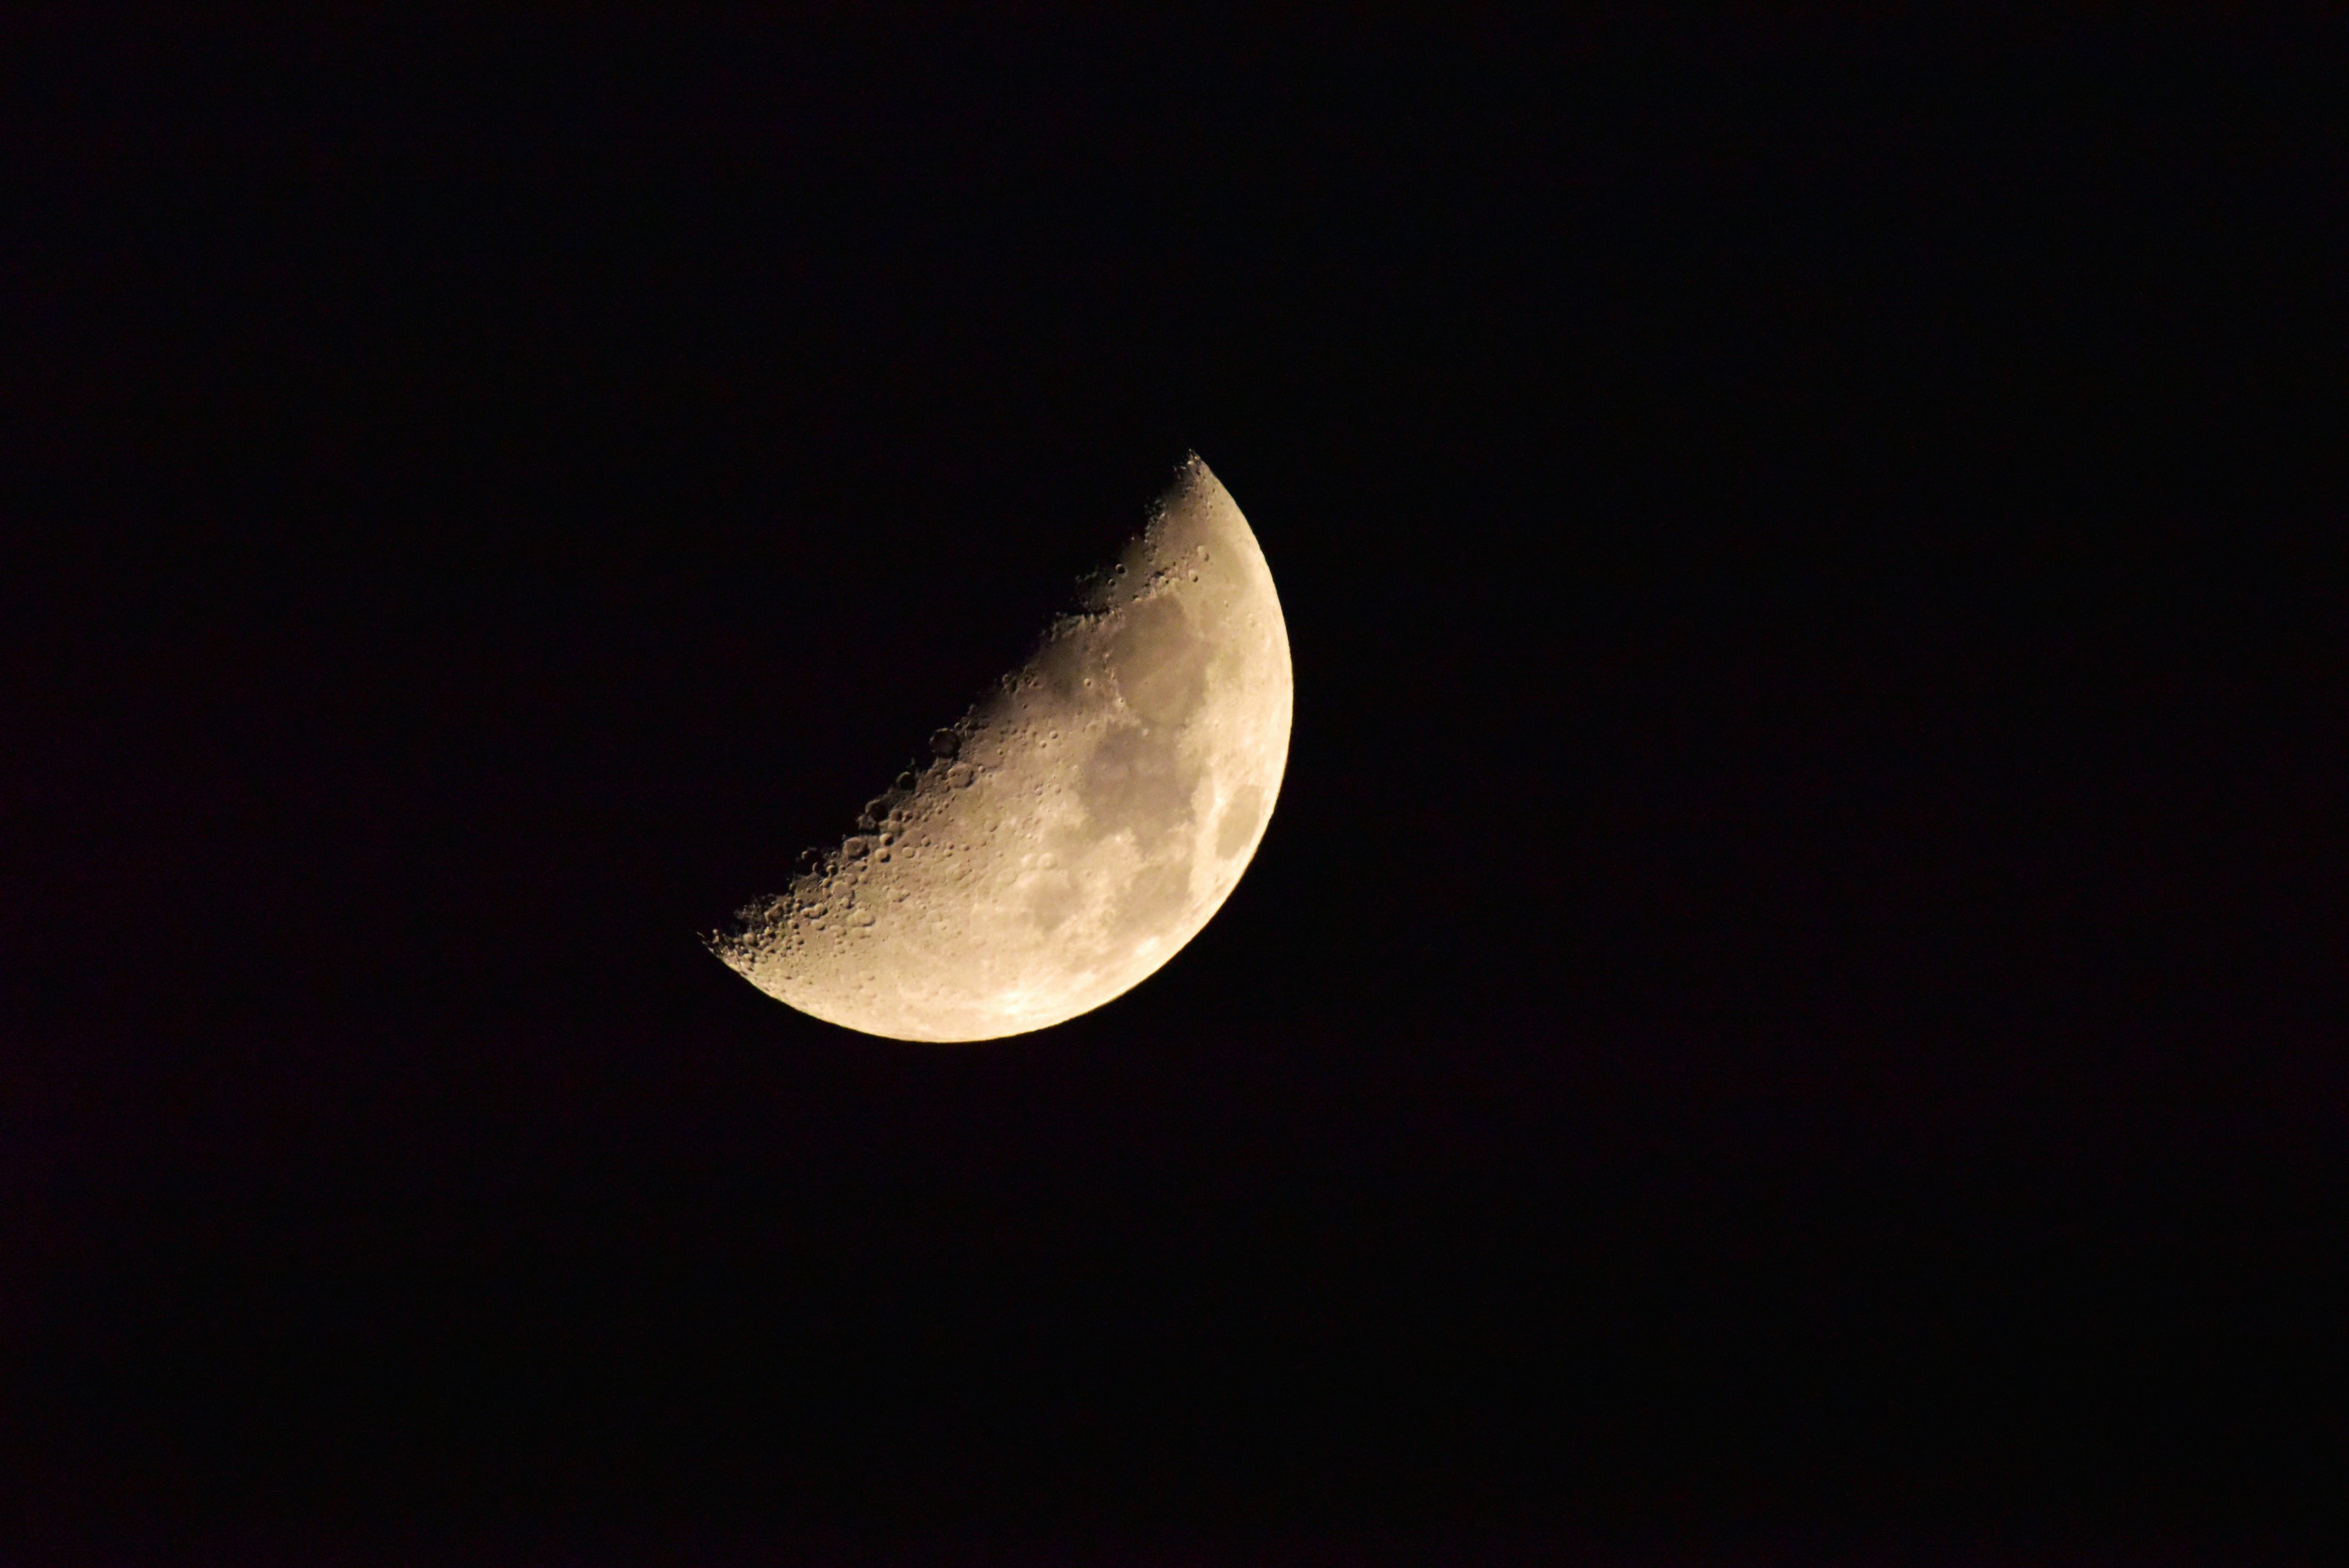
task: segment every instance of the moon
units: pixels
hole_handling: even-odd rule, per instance
[[[867,1033],[916,1042],[975,1042],[1044,1029],[1107,1003],[1153,974],[1200,931],[1232,892],[1262,840],[1285,771],[1293,706],[1290,648],[1269,567],[1241,511],[1206,464],[1189,456],[1114,565],[1087,580],[1079,608],[1054,620],[1027,661],[932,741],[934,758],[876,796],[835,849],[811,853],[786,891],[752,902],[707,941],[717,956],[762,992],[812,1016]]]

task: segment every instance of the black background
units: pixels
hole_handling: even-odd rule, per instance
[[[2165,22],[1403,24],[1374,16],[1224,27],[841,13],[420,27],[383,13],[12,24],[0,111],[5,449],[0,576],[0,1455],[12,1562],[2321,1561],[2344,1469],[2344,815],[2349,737],[2341,590],[2349,134],[2339,38]],[[1004,669],[1194,447],[1248,512],[1283,593],[1299,682],[1290,772],[1261,854],[1225,912],[1154,980],[1042,1035],[950,1050],[853,1036],[774,1005],[698,946]]]

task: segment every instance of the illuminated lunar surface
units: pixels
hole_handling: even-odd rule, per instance
[[[1190,458],[1114,566],[1090,583],[1080,609],[1052,624],[1031,658],[932,742],[936,757],[870,803],[854,833],[820,857],[781,894],[744,908],[732,929],[709,939],[713,952],[763,992],[814,1017],[873,1034],[929,1043],[983,1040],[1045,1028],[1104,1004],[1151,975],[1197,933],[1231,893],[1259,844],[1283,778],[1294,698],[1286,628],[1265,557],[1237,504],[1203,462]]]

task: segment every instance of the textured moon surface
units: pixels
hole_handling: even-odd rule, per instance
[[[1288,643],[1270,571],[1243,514],[1206,464],[1190,457],[1114,566],[1088,580],[1079,609],[1054,621],[1028,661],[932,741],[933,759],[874,798],[836,849],[814,854],[786,891],[740,909],[733,927],[709,939],[713,952],[763,992],[812,1016],[869,1033],[912,1041],[969,1042],[1042,1029],[1102,1005],[1154,973],[1202,929],[1233,890],[1261,841],[1283,777],[1294,701]]]

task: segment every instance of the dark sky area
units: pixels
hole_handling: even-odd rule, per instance
[[[1305,18],[1222,27],[852,8],[424,26],[389,8],[8,20],[0,51],[0,1559],[11,1563],[2319,1563],[2349,1548],[2328,1517],[2349,1485],[2349,1199],[2348,38],[2171,20],[1516,24]],[[759,995],[699,947],[1011,664],[1195,448],[1247,512],[1283,596],[1298,681],[1288,780],[1259,856],[1223,913],[1154,980],[1062,1028],[974,1047],[915,1046],[837,1031]]]

